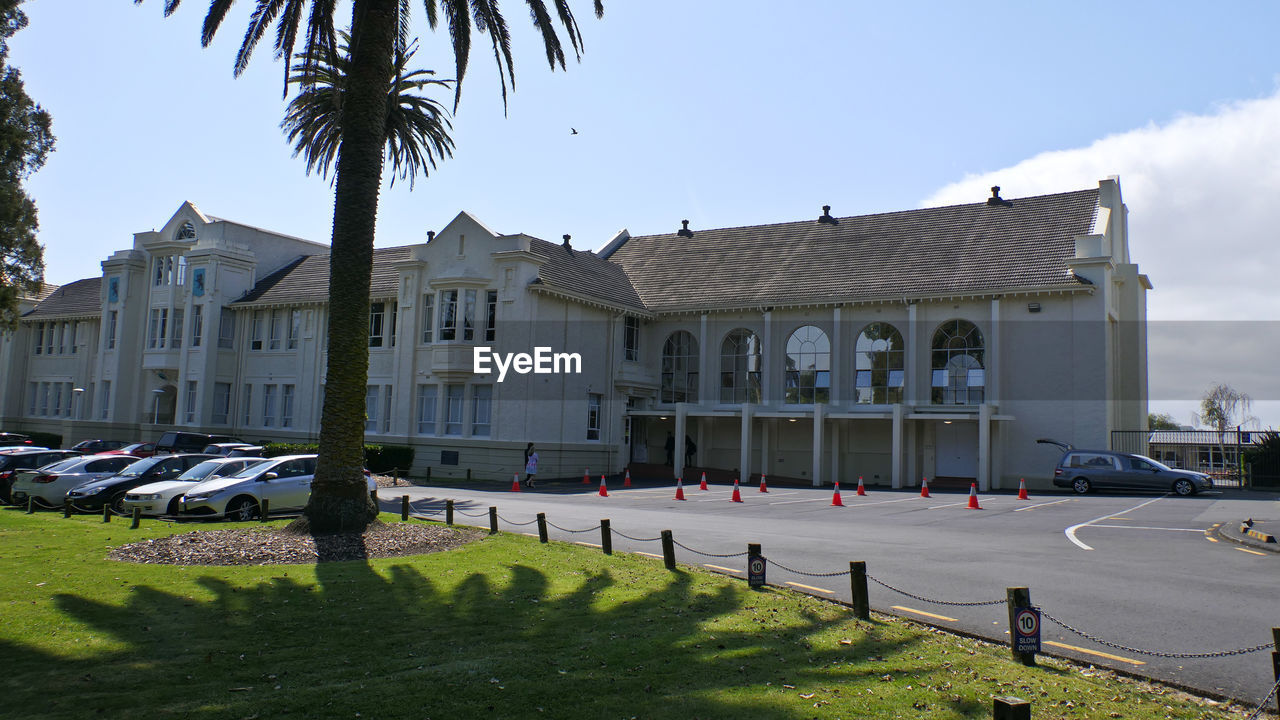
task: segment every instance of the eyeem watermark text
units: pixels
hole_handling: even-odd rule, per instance
[[[582,374],[582,359],[579,353],[553,353],[551,347],[535,347],[532,355],[525,353],[494,353],[490,347],[477,346],[473,350],[473,372],[477,374],[489,374],[491,370],[491,362],[498,372],[497,382],[502,383],[509,369],[521,374]]]

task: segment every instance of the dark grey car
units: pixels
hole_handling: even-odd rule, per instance
[[[1211,479],[1204,473],[1173,469],[1157,461],[1142,455],[1104,450],[1082,450],[1065,443],[1047,439],[1039,439],[1036,443],[1056,445],[1065,451],[1055,468],[1053,482],[1056,487],[1070,488],[1080,495],[1095,489],[1154,490],[1186,496],[1214,488]]]

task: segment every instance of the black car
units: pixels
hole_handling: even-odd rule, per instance
[[[0,432],[0,447],[10,447],[15,446],[32,445],[31,437],[17,433]]]
[[[211,444],[233,442],[239,442],[239,439],[230,436],[178,431],[169,431],[162,434],[155,447],[155,451],[157,455],[169,453],[198,453]]]
[[[79,452],[68,450],[57,450],[45,449],[29,450],[21,449],[0,454],[0,501],[9,505],[12,501],[10,493],[15,476],[19,470],[40,468],[67,458],[80,455]]]
[[[118,512],[123,512],[123,503],[127,491],[146,484],[174,479],[198,463],[217,456],[203,454],[184,454],[155,456],[132,463],[116,474],[72,488],[66,495],[76,510],[87,512],[98,511],[108,504]]]
[[[116,450],[124,447],[130,443],[125,441],[94,439],[92,440],[84,440],[73,445],[71,449],[78,451],[84,454],[95,454],[107,451]]]

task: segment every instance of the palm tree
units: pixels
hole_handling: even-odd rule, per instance
[[[326,384],[321,421],[319,457],[310,501],[296,529],[318,533],[364,529],[376,516],[377,509],[368,497],[362,475],[363,457],[364,397],[368,366],[367,334],[373,246],[386,135],[387,95],[396,47],[406,48],[410,0],[353,0],[350,55],[341,114],[341,142],[337,152],[334,213],[330,261],[329,318]],[[335,0],[257,0],[234,65],[236,76],[244,70],[255,47],[272,26],[276,27],[275,48],[277,57],[292,58],[300,29],[305,33],[301,51],[305,68],[314,68],[336,51],[334,27]],[[472,29],[489,36],[498,68],[505,105],[508,79],[514,89],[514,70],[507,23],[493,0],[423,0],[430,28],[437,28],[440,13],[448,25],[456,64],[454,105],[456,110],[470,52]],[[526,0],[534,25],[542,37],[549,66],[565,68],[564,49],[544,0]],[[208,46],[235,0],[211,0],[202,30],[202,44]],[[574,52],[580,58],[582,37],[567,0],[551,0]],[[182,0],[164,0],[165,15],[173,14]],[[602,0],[593,0],[597,18],[603,14]],[[289,64],[286,59],[285,94],[289,85]]]

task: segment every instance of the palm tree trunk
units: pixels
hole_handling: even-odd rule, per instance
[[[342,112],[342,142],[338,153],[330,268],[328,350],[317,469],[302,523],[312,533],[362,531],[377,515],[363,476],[363,455],[372,256],[385,141],[386,95],[392,58],[398,7],[397,0],[356,0],[353,10],[351,63]]]

